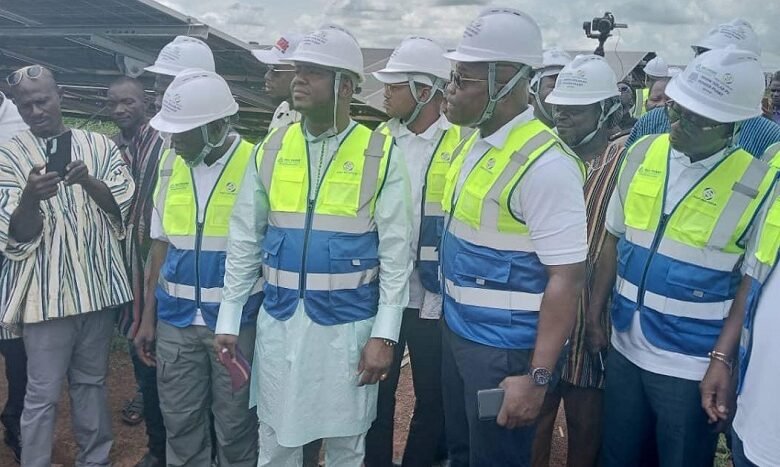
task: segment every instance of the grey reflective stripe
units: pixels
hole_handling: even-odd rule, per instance
[[[227,247],[227,237],[201,237],[201,251],[226,251]],[[167,235],[167,242],[178,249],[185,250],[194,250],[196,246],[196,237],[187,235],[185,236]]]
[[[312,230],[359,234],[375,231],[376,227],[373,218],[362,218],[360,217],[352,218],[341,216],[323,214],[315,213],[312,218]],[[269,225],[286,229],[304,229],[306,217],[306,213],[299,213],[272,211],[269,215]]]
[[[539,311],[542,303],[543,293],[536,294],[523,292],[495,290],[471,287],[459,286],[449,279],[445,279],[445,290],[447,295],[451,297],[457,302],[464,305],[516,311],[527,311],[532,312]]]
[[[647,136],[634,144],[631,148],[627,149],[627,153],[624,158],[623,167],[619,177],[618,186],[618,192],[621,200],[621,204],[625,205],[625,201],[629,188],[631,182],[638,169],[646,157],[651,146],[661,135]]]
[[[764,162],[771,165],[771,163],[776,156],[780,156],[780,142],[776,142],[767,148],[764,152],[760,159]]]
[[[306,273],[306,290],[317,291],[354,290],[361,286],[369,284],[378,278],[379,268],[375,268],[349,273],[334,274],[320,273]],[[277,287],[294,290],[298,290],[300,282],[300,274],[296,272],[287,271],[271,267],[263,263],[263,276],[267,284]]]
[[[276,159],[281,149],[284,138],[290,126],[289,126],[276,130],[267,140],[263,145],[263,157],[259,171],[261,182],[265,188],[266,192],[270,194],[271,181]]]
[[[710,247],[720,250],[726,246],[736,231],[740,221],[749,205],[759,194],[759,189],[763,180],[770,169],[766,163],[751,157],[749,165],[738,182],[732,187],[732,193],[714,227],[708,243]]]
[[[439,257],[437,247],[431,246],[421,246],[420,248],[419,261],[438,261]]]
[[[665,315],[671,315],[686,318],[700,320],[723,320],[727,315],[733,300],[727,300],[716,302],[696,302],[680,300],[667,297],[657,294],[645,289],[643,300],[643,305]],[[639,288],[636,285],[621,277],[619,278],[616,290],[619,295],[631,301],[636,303],[638,299]],[[693,290],[694,295],[698,292],[704,292]]]
[[[177,156],[173,151],[169,149],[165,158],[164,165],[160,168],[159,175],[156,209],[157,208],[161,222],[164,222],[164,215],[165,203],[169,186],[169,180],[171,175],[172,175],[174,163]]]
[[[656,250],[657,254],[685,263],[725,272],[731,272],[742,256],[742,253],[729,253],[719,250],[707,248],[701,248],[683,244],[664,235]],[[656,232],[648,232],[627,227],[624,238],[630,243],[646,249],[651,249]]]
[[[476,131],[469,136],[465,137],[461,136],[462,139],[460,141],[453,151],[452,153],[451,162],[454,162],[461,154],[467,145],[473,140],[472,136],[476,135]]]
[[[158,284],[163,291],[170,296],[177,298],[196,301],[196,289],[194,286],[181,284],[167,281],[161,274],[158,280]],[[213,288],[201,288],[200,293],[200,298],[202,302],[220,303],[222,300],[222,287],[215,287]],[[249,295],[253,295],[262,292],[264,281],[261,276],[255,283],[250,291]]]
[[[460,239],[464,240],[476,245],[502,250],[533,253],[535,249],[529,235],[517,233],[507,233],[495,231],[493,227],[484,227],[478,230],[463,222],[453,217],[452,217],[449,223],[448,232]]]
[[[384,145],[388,137],[375,130],[370,136],[367,148],[364,152],[365,159],[362,174],[360,194],[357,215],[366,219],[371,218],[371,202],[376,194],[378,186],[378,181],[380,170],[380,165],[384,159]]]
[[[440,202],[426,202],[424,205],[423,216],[430,216],[443,217],[445,214],[443,210]]]
[[[521,168],[525,165],[532,154],[552,141],[556,141],[555,137],[546,131],[542,131],[534,136],[510,156],[510,160],[488,192],[483,200],[482,217],[480,222],[482,226],[490,226],[491,229],[498,225],[500,205],[499,198],[501,193],[506,187]],[[489,202],[494,199],[496,202]]]

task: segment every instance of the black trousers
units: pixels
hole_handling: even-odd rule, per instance
[[[143,411],[148,441],[147,445],[150,453],[159,459],[165,460],[166,456],[166,431],[160,407],[159,397],[157,387],[157,377],[156,368],[145,365],[138,357],[132,342],[129,347],[136,380],[144,400],[144,407]]]
[[[441,330],[439,320],[421,319],[417,309],[406,309],[403,317],[399,340],[396,346],[393,364],[386,380],[380,383],[377,407],[377,416],[366,436],[366,452],[364,463],[366,467],[392,467],[395,399],[404,347],[408,344],[416,400],[403,459],[403,467],[429,467],[438,459],[443,458],[446,454],[443,440],[444,424],[441,379]]]
[[[19,339],[0,340],[0,352],[3,356],[5,361],[5,372],[8,385],[8,395],[6,404],[0,416],[0,420],[6,429],[7,436],[11,442],[20,442],[20,421],[24,405],[27,381],[27,359],[23,339]]]

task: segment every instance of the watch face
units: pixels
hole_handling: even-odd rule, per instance
[[[535,384],[540,386],[549,384],[552,376],[551,372],[545,368],[535,368],[532,372],[532,377]]]

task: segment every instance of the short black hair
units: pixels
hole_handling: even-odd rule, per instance
[[[109,88],[116,86],[127,84],[134,86],[143,96],[144,92],[144,87],[142,82],[138,79],[127,76],[120,76],[109,84]]]
[[[772,77],[772,81],[780,81],[780,71],[777,71],[773,73]]]

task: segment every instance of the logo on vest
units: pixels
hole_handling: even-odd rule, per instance
[[[446,152],[441,154],[441,158],[444,162],[448,162],[451,160],[452,156],[450,153]]]
[[[649,168],[642,166],[640,166],[638,170],[638,174],[642,176],[653,177],[657,177],[662,175],[662,172],[659,170]]]
[[[347,172],[352,172],[354,169],[354,163],[350,161],[346,161],[343,165],[343,170]]]
[[[695,195],[694,197],[699,200],[711,205],[716,205],[717,203],[711,201],[716,197],[716,192],[712,187],[707,187],[702,190],[701,195]]]
[[[226,189],[228,193],[235,193],[237,188],[236,189],[236,185],[232,182],[228,182],[226,185]]]
[[[488,170],[492,170],[495,166],[496,162],[495,158],[489,158],[486,163],[486,167]]]
[[[301,160],[301,158],[293,158],[277,157],[277,161],[276,163],[283,166],[295,166],[300,164]]]

